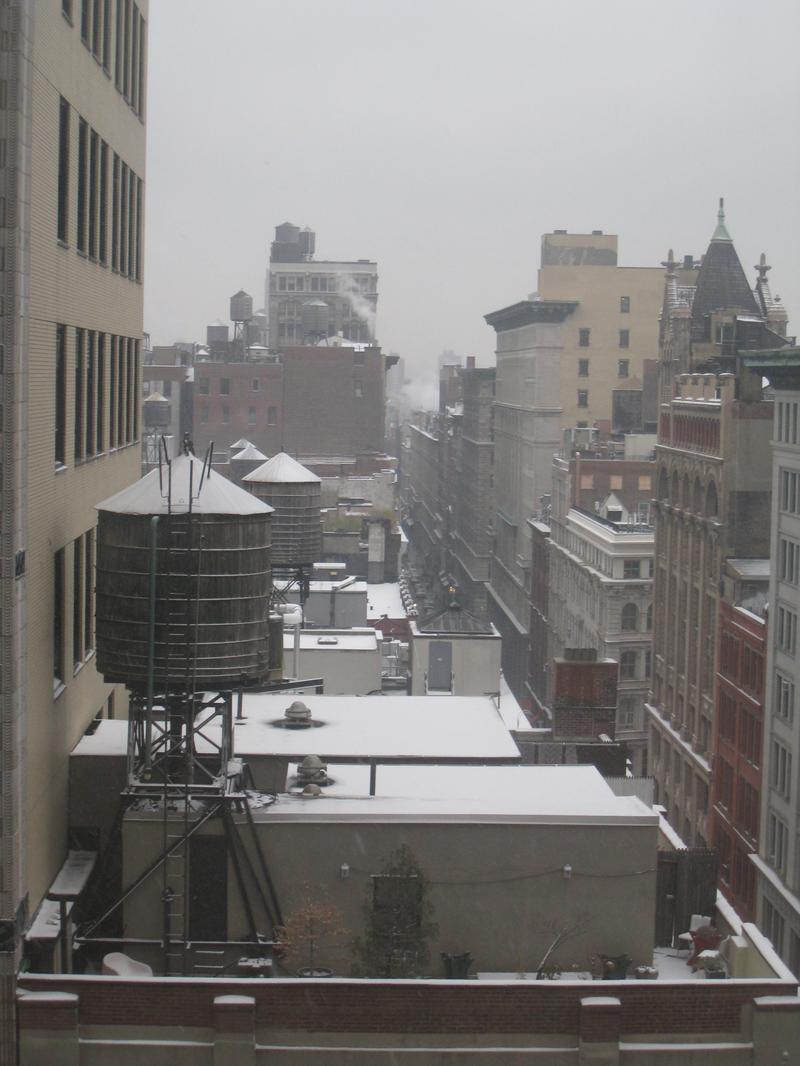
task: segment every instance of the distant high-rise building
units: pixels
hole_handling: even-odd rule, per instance
[[[17,967],[20,939],[67,855],[68,755],[94,718],[125,712],[125,690],[105,683],[94,666],[94,504],[138,478],[140,467],[140,380],[141,374],[147,0],[117,4],[10,0],[0,6],[0,56],[3,64],[0,171],[3,223],[0,407],[3,458],[0,473],[0,726],[3,752],[0,834],[0,961],[4,998],[0,1011],[0,1061],[13,1062],[13,1010],[6,998],[8,976]],[[89,824],[71,846],[92,847],[93,829]]]
[[[378,274],[376,262],[364,259],[353,261],[327,261],[314,259],[315,233],[287,222],[277,227],[271,249],[266,282],[265,306],[267,310],[269,347],[273,349],[314,343],[341,334],[344,340],[361,343],[375,343]]]

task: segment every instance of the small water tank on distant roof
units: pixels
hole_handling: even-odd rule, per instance
[[[153,392],[143,400],[143,417],[145,427],[151,429],[164,429],[169,426],[171,417],[171,404],[165,397],[158,392]]]
[[[206,342],[209,349],[219,345],[226,345],[229,340],[229,325],[218,321],[208,325],[206,329]]]
[[[156,470],[98,505],[96,577],[96,665],[107,682],[120,682],[140,692],[147,686],[150,632],[150,574],[155,553],[154,678],[156,692],[175,685],[218,690],[263,680],[269,674],[269,605],[272,583],[271,560],[271,508],[214,470],[203,472],[203,463],[192,455],[181,455],[172,460],[171,469]]]
[[[310,566],[318,560],[321,553],[322,528],[321,521],[321,479],[286,453],[281,452],[243,478],[242,485],[274,509],[272,520],[273,548],[273,564],[277,566]]]
[[[253,315],[253,298],[243,290],[240,290],[230,298],[230,317],[232,322],[240,322],[249,321]]]
[[[298,226],[288,222],[286,222],[275,227],[275,240],[281,243],[292,244],[297,243],[300,233],[300,229]]]
[[[329,328],[330,316],[330,308],[327,303],[319,299],[303,302],[301,315],[303,334],[306,337],[312,336],[327,337]]]

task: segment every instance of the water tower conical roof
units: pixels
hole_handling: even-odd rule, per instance
[[[237,451],[236,455],[232,457],[234,461],[266,461],[268,457],[261,452],[254,444],[248,443],[241,451]]]
[[[196,514],[245,515],[269,513],[274,510],[251,493],[242,489],[217,472],[209,469],[201,482],[203,463],[196,456],[183,454],[172,460],[171,492],[173,513],[188,513],[191,494],[191,509]],[[96,505],[97,510],[121,514],[162,515],[169,513],[169,502],[166,497],[169,474],[165,465],[159,477],[159,470],[155,469],[133,484]]]
[[[251,483],[282,483],[295,484],[307,482],[321,483],[321,479],[285,452],[280,452],[245,477],[243,481]]]

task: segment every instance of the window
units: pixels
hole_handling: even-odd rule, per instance
[[[80,27],[81,39],[88,46],[89,42],[91,6],[92,0],[81,0],[81,12]]]
[[[54,686],[56,690],[64,684],[65,670],[64,627],[65,571],[65,549],[61,548],[54,553],[53,576],[53,666]]]
[[[641,561],[637,559],[625,559],[623,565],[623,579],[639,579],[641,576]]]
[[[779,606],[777,613],[776,643],[779,648],[794,657],[796,646],[797,616],[789,609]]]
[[[620,313],[630,313],[630,296],[620,296]]]
[[[627,329],[623,329],[619,331],[619,347],[623,349],[629,348],[630,344],[630,331]],[[620,374],[620,376],[627,376],[627,372],[625,375]]]
[[[223,424],[230,424],[230,411],[228,406],[222,406],[222,414],[221,416]]]
[[[784,935],[784,918],[768,899],[764,898],[763,903],[763,907],[762,928],[764,933],[771,942],[775,950],[778,954],[782,954]]]
[[[579,331],[579,347],[590,347],[590,328],[580,328]]]
[[[718,757],[715,766],[717,790],[717,798],[720,805],[729,811],[733,808],[733,788],[734,776],[733,767],[724,758]]]
[[[622,490],[623,486],[623,477],[620,475],[611,475],[609,482],[611,491],[617,491]]]
[[[99,142],[98,135],[94,130],[90,130],[89,139],[88,188],[88,237],[87,250],[90,258],[97,258],[98,231],[97,233],[98,211],[99,176]]]
[[[773,812],[769,812],[767,823],[767,847],[768,861],[775,871],[785,876],[788,844],[788,828],[782,820]]]
[[[356,383],[354,386],[354,394],[356,398],[362,398],[363,394],[363,389],[361,383]]]
[[[76,668],[81,666],[93,648],[94,606],[94,584],[93,580],[94,566],[94,534],[91,530],[76,539],[73,543],[73,625],[72,629],[73,661]]]
[[[251,387],[253,392],[260,391],[260,380],[256,378],[257,379],[252,379]]]
[[[55,399],[54,422],[55,426],[54,449],[54,458],[57,465],[63,466],[66,462],[66,326],[58,324],[56,328]]]
[[[173,382],[170,380],[164,380],[161,384],[161,392],[164,397],[168,399],[171,398],[173,389]]]
[[[635,631],[638,627],[638,616],[639,614],[637,605],[633,603],[628,603],[623,606],[621,613],[621,627],[623,631]]]
[[[274,426],[277,422],[277,407],[271,406],[267,408],[267,425]]]
[[[800,472],[781,469],[780,474],[780,503],[782,511],[792,514],[800,514]]]
[[[632,680],[636,678],[637,674],[637,666],[638,654],[636,650],[626,650],[621,653],[619,663],[619,676],[620,680]]]
[[[79,252],[86,253],[87,196],[88,170],[88,127],[86,122],[81,118],[78,125],[78,172],[77,177],[78,181],[77,196],[77,230],[76,245]]]
[[[119,242],[120,207],[121,161],[118,155],[114,152],[112,166],[112,228],[111,232],[112,249],[111,262],[112,270],[118,271],[120,267]]]
[[[109,147],[103,140],[100,147],[99,168],[99,208],[98,231],[98,259],[103,265],[107,265],[107,212],[108,190],[108,169]]]
[[[588,407],[588,390],[578,390],[577,395],[577,406],[580,408],[584,408]]]
[[[578,376],[584,378],[589,376],[589,360],[586,358],[582,358],[578,360]]]
[[[75,329],[74,396],[74,460],[76,461],[84,458],[85,452],[84,427],[84,340],[85,334],[83,329]]]
[[[629,378],[629,368],[630,364],[628,359],[619,359],[618,362],[618,378]]]
[[[736,701],[730,694],[720,687],[718,704],[719,716],[719,730],[721,738],[730,744],[735,745],[736,739],[737,705]]]
[[[580,488],[583,490],[590,490],[594,488],[594,476],[591,474],[580,474]]]
[[[85,427],[85,440],[84,455],[88,457],[95,455],[95,426],[96,408],[95,404],[96,394],[96,369],[95,365],[96,343],[96,335],[94,331],[88,331],[84,334],[86,338],[85,353],[85,399],[86,407],[84,423]]]
[[[209,379],[204,377],[198,378],[198,393],[205,396],[209,395]]]
[[[256,408],[252,406],[248,408],[248,425],[252,427],[256,426],[257,417],[257,413]]]
[[[68,216],[70,155],[69,151],[70,143],[70,108],[68,103],[63,97],[60,99],[59,118],[57,206],[57,239],[63,243],[68,243]]]
[[[795,586],[800,582],[800,544],[784,536],[780,536],[778,540],[779,579]]]
[[[762,733],[761,721],[742,706],[740,710],[740,748],[743,755],[752,765],[757,766],[761,765]]]
[[[793,720],[793,713],[795,698],[795,687],[793,682],[776,671],[773,695],[773,710],[776,715],[790,724]]]
[[[791,752],[778,739],[773,739],[771,743],[770,770],[770,784],[776,791],[786,799],[790,800],[791,788],[792,758]]]
[[[652,491],[652,480],[650,475],[640,475],[638,478],[638,487],[639,491]]]
[[[72,20],[72,15],[73,7],[72,0],[62,0],[61,6],[62,8],[62,12],[67,19]]]
[[[207,405],[202,405],[200,409],[200,422],[204,424],[208,423],[209,417],[209,409]]]
[[[102,61],[104,70],[109,71],[110,67],[111,31],[111,0],[103,0],[103,50]]]
[[[219,383],[219,391],[220,395],[230,395],[230,379],[226,378],[220,378]]]
[[[636,713],[638,705],[638,697],[630,695],[620,696],[619,702],[618,723],[618,728],[623,729],[632,729],[636,728]]]

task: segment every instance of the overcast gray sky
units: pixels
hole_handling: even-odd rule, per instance
[[[596,228],[619,234],[622,265],[656,265],[672,246],[678,255],[703,253],[714,227],[718,196],[725,195],[729,228],[747,272],[763,250],[774,267],[769,279],[788,307],[791,331],[800,333],[800,154],[799,3],[790,0],[460,0],[150,0],[146,323],[155,343],[205,339],[205,324],[228,314],[228,296],[243,286],[261,307],[268,251],[275,224],[288,220],[317,230],[317,258],[372,258],[379,266],[378,337],[385,349],[401,352],[417,375],[426,372],[444,347],[491,363],[494,337],[481,316],[527,295],[535,288],[540,234],[558,227],[581,233]]]

